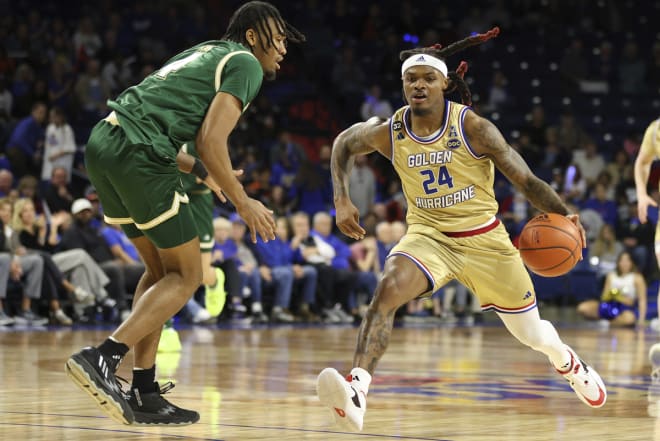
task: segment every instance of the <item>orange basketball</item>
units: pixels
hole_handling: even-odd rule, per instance
[[[566,274],[575,266],[582,256],[582,248],[580,232],[573,222],[562,215],[554,213],[544,213],[533,218],[524,227],[519,238],[519,249],[523,262],[533,272],[544,277],[554,277]]]

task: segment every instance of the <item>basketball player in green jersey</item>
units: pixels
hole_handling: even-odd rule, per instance
[[[344,429],[358,431],[362,429],[368,389],[377,364],[387,348],[396,310],[412,299],[431,294],[453,278],[467,286],[479,299],[482,309],[496,311],[508,330],[522,343],[547,355],[558,372],[564,376],[582,401],[593,408],[605,404],[606,390],[598,374],[562,342],[552,324],[540,318],[531,280],[504,227],[495,216],[498,208],[493,189],[495,166],[541,211],[564,214],[581,229],[584,244],[584,231],[576,215],[569,215],[567,207],[549,185],[537,178],[491,122],[475,114],[469,107],[446,100],[445,94],[457,87],[465,102],[470,104],[470,92],[462,78],[466,66],[463,62],[455,72],[448,72],[444,59],[459,50],[494,37],[500,31],[496,28],[487,33],[472,36],[444,48],[436,46],[401,52],[403,90],[407,105],[398,110],[385,122],[376,118],[354,125],[341,133],[334,141],[331,164],[337,225],[344,234],[355,239],[363,238],[365,231],[359,226],[358,211],[349,198],[349,178],[354,156],[376,151],[390,159],[401,180],[408,204],[407,233],[390,253],[373,299],[360,328],[351,373],[345,378],[332,368],[323,369],[317,380],[317,391],[321,402],[330,409],[337,423]]]
[[[660,117],[649,124],[645,131],[641,146],[634,165],[634,173],[636,189],[638,213],[638,217],[641,223],[646,223],[648,220],[648,210],[649,206],[657,207],[657,202],[647,193],[647,185],[650,173],[651,166],[654,160],[660,158]],[[660,377],[660,344],[655,344],[650,349],[650,359],[652,367],[652,378],[657,382]],[[657,260],[660,263],[660,222],[656,224],[655,240],[654,247]],[[660,303],[660,290],[658,293],[658,300]],[[652,326],[659,321],[652,321]]]
[[[159,69],[109,103],[112,113],[93,128],[86,150],[86,167],[103,205],[106,223],[120,224],[135,245],[147,268],[137,287],[131,315],[99,347],[86,347],[66,361],[66,371],[73,381],[92,396],[101,409],[118,422],[156,425],[190,424],[199,420],[199,413],[172,405],[161,396],[171,387],[160,388],[155,381],[155,356],[163,324],[185,304],[202,280],[200,245],[193,218],[181,182],[179,170],[194,174],[207,183],[220,186],[250,230],[253,242],[258,234],[265,242],[275,238],[275,223],[271,211],[258,201],[248,197],[233,171],[226,140],[242,114],[259,91],[263,78],[273,79],[286,52],[287,41],[302,42],[305,37],[285,21],[275,7],[265,2],[253,1],[243,5],[233,14],[222,40],[205,42],[175,56]],[[130,393],[126,396],[117,383],[115,371],[130,347],[134,349],[134,369]],[[180,146],[194,139],[201,161],[179,151]]]

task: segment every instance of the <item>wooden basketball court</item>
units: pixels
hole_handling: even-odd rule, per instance
[[[343,433],[332,426],[330,412],[321,406],[315,395],[315,377],[322,368],[333,365],[345,373],[350,366],[357,329],[353,327],[268,327],[245,329],[188,328],[181,331],[183,352],[158,357],[159,379],[176,378],[177,386],[167,397],[178,404],[196,409],[202,414],[200,423],[187,427],[157,428],[118,425],[102,414],[88,397],[70,382],[63,372],[64,359],[84,345],[100,342],[109,332],[105,330],[50,329],[46,331],[0,330],[0,379],[0,440],[259,440],[441,440],[445,441],[524,440],[660,440],[660,387],[656,393],[657,401],[648,398],[651,386],[647,350],[660,337],[648,331],[606,330],[569,325],[559,328],[562,338],[599,370],[609,390],[608,403],[601,409],[589,409],[576,397],[563,378],[555,374],[544,356],[522,346],[494,321],[482,326],[468,327],[446,326],[396,328],[389,349],[382,361],[370,392],[364,430],[361,434]],[[129,359],[119,372],[130,379]]]

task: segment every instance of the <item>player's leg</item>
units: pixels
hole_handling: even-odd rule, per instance
[[[496,311],[510,333],[522,343],[545,354],[559,373],[567,379],[578,396],[584,403],[592,407],[600,407],[605,403],[606,397],[605,387],[596,371],[581,360],[573,350],[562,342],[553,325],[539,316],[532,281],[520,257],[519,253],[513,246],[504,227],[500,226],[490,232],[465,239],[459,245],[464,249],[469,262],[461,273],[459,278],[479,299],[482,309]]]
[[[585,318],[589,320],[596,320],[600,319],[599,310],[600,301],[592,298],[591,300],[586,300],[578,304],[577,309],[578,314]]]
[[[571,348],[562,342],[555,328],[549,321],[541,320],[537,308],[522,313],[516,314],[497,312],[499,316],[511,334],[524,344],[548,356],[552,364],[559,373],[564,376],[581,400],[590,407],[600,407],[604,405],[607,397],[606,390],[601,378],[595,370],[581,359],[577,355]]]
[[[322,403],[331,410],[337,424],[346,430],[361,431],[366,409],[366,396],[372,375],[378,362],[387,349],[396,311],[401,306],[429,290],[430,281],[415,261],[404,255],[392,255],[386,262],[383,275],[377,286],[374,296],[362,321],[359,332],[352,372],[345,378],[332,368],[327,368],[322,371],[317,380],[317,392]]]
[[[194,262],[201,262],[198,257],[199,245],[196,237],[183,245],[166,249],[157,249],[146,237],[132,239],[145,263],[146,271],[138,286],[138,291],[131,316],[113,336],[120,342],[124,333],[137,332],[126,328],[122,328],[124,324],[131,322],[132,316],[156,315],[155,328],[135,345],[133,379],[129,396],[129,402],[134,414],[135,424],[150,425],[180,425],[191,424],[199,420],[199,414],[195,411],[183,409],[165,400],[161,395],[172,387],[166,385],[162,388],[155,382],[156,354],[163,324],[167,320],[183,307],[201,281],[201,268]],[[169,309],[164,307],[163,302],[170,303]]]

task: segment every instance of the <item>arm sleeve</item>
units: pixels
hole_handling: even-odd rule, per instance
[[[221,76],[221,83],[218,90],[232,95],[239,99],[245,109],[255,97],[260,89],[263,78],[263,71],[259,62],[253,55],[246,53],[241,53],[231,57],[227,62],[223,69]]]

